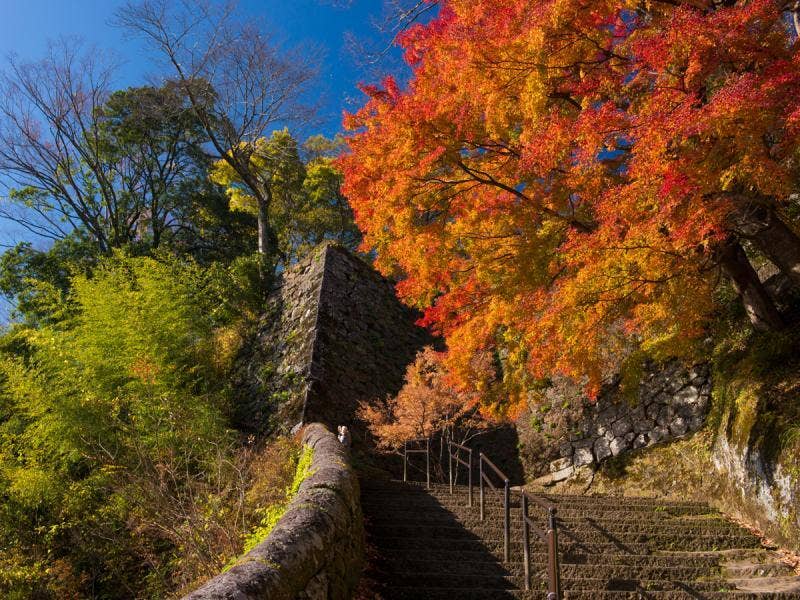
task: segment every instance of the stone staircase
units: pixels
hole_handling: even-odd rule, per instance
[[[759,539],[701,503],[615,497],[560,496],[540,495],[556,506],[563,528],[559,533],[562,587],[564,599],[596,600],[651,599],[800,599],[800,580],[775,554],[761,547]],[[438,600],[545,599],[546,546],[531,534],[531,591],[524,591],[521,512],[518,494],[512,493],[510,562],[503,562],[503,507],[501,495],[487,489],[485,521],[479,520],[478,495],[474,489],[474,507],[467,508],[467,487],[456,486],[452,495],[446,485],[432,485],[429,491],[422,485],[391,481],[362,481],[362,503],[369,542],[375,555],[370,568],[370,579],[381,583],[376,596],[385,600]],[[530,515],[544,526],[544,513],[531,506]]]

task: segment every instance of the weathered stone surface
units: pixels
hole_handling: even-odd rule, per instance
[[[551,483],[554,483],[565,480],[572,476],[574,472],[575,468],[571,466],[562,469],[554,472],[550,474],[549,478]]]
[[[598,438],[594,444],[594,454],[597,462],[600,462],[607,458],[612,454],[608,440],[604,438]]]
[[[283,274],[276,290],[270,296],[256,335],[245,347],[238,361],[234,386],[237,391],[235,402],[237,424],[243,429],[261,431],[288,430],[297,423],[322,422],[332,430],[342,424],[353,425],[357,403],[396,393],[402,385],[406,366],[413,361],[417,351],[433,341],[427,332],[414,324],[419,315],[398,301],[392,284],[360,259],[334,244],[324,244]]]
[[[594,461],[594,457],[590,448],[586,447],[576,448],[573,458],[573,462],[574,466],[581,466],[585,465],[590,464]]]
[[[630,419],[626,416],[621,418],[612,424],[612,430],[615,436],[622,436],[631,430],[632,426]]]
[[[618,455],[629,448],[629,443],[623,438],[618,437],[611,441],[610,446],[611,453],[614,457]]]
[[[568,472],[567,465],[579,467],[601,462],[626,451],[639,449],[696,431],[703,426],[709,408],[711,383],[710,369],[704,363],[687,369],[677,361],[671,361],[660,367],[651,366],[643,376],[639,388],[637,401],[618,398],[616,384],[605,389],[596,402],[584,404],[582,420],[577,423],[566,441],[559,445],[558,453],[562,458],[557,467],[550,470]]]
[[[228,571],[216,577],[188,596],[184,600],[262,600],[266,599],[345,600],[350,599],[359,577],[364,557],[364,535],[357,476],[350,465],[349,451],[322,424],[311,424],[303,431],[303,442],[315,449],[311,469],[313,474],[302,483],[297,494],[284,515],[267,538],[243,557]]]
[[[566,457],[550,462],[550,471],[553,472],[559,471],[571,465],[571,457]]]

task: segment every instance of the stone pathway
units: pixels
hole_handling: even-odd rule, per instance
[[[572,533],[560,532],[562,585],[565,599],[596,600],[651,599],[800,599],[800,580],[775,554],[761,547],[759,539],[702,503],[680,503],[634,498],[542,495],[558,507],[559,518]],[[475,507],[467,508],[467,489],[459,485],[452,496],[446,486],[436,485],[428,492],[423,486],[398,482],[362,481],[362,499],[369,542],[376,556],[371,567],[371,578],[384,586],[377,596],[386,600],[472,600],[545,598],[545,547],[532,535],[533,590],[524,592],[519,498],[512,498],[511,562],[503,562],[502,500],[491,493],[487,498],[486,521],[480,522],[475,490]]]

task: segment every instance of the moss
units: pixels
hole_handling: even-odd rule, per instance
[[[644,375],[646,366],[648,361],[648,354],[641,350],[630,353],[621,366],[620,371],[619,392],[622,399],[632,406],[638,405],[639,397],[639,387]]]
[[[261,519],[259,523],[244,539],[243,555],[246,554],[266,539],[285,513],[290,503],[298,493],[300,485],[313,474],[311,468],[314,452],[312,447],[305,445],[297,458],[297,463],[293,480],[286,490],[283,500],[274,504],[259,509]],[[242,559],[237,557],[228,562],[222,571],[226,571],[236,564],[240,563]]]

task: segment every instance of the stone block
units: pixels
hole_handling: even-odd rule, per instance
[[[551,482],[553,483],[565,480],[569,478],[574,472],[574,467],[570,466],[555,472],[551,473],[549,477]]]
[[[558,449],[559,451],[559,456],[563,458],[566,457],[572,457],[573,451],[573,446],[569,442],[565,442],[560,444]]]
[[[590,464],[594,462],[594,456],[590,447],[586,447],[576,448],[573,458],[573,466],[581,466]]]
[[[610,449],[613,456],[616,456],[625,451],[629,449],[630,445],[624,438],[618,437],[613,439],[610,444]]]
[[[609,443],[605,438],[600,438],[595,441],[594,446],[594,454],[597,462],[600,462],[606,458],[612,455]]]
[[[686,422],[683,417],[676,417],[670,425],[669,429],[672,434],[676,436],[681,436],[685,434],[688,430],[688,426]]]
[[[616,438],[617,437],[622,436],[631,431],[632,427],[631,420],[627,417],[617,420],[612,426],[612,430]]]
[[[677,392],[673,397],[672,404],[677,405],[694,404],[700,399],[700,392],[698,388],[692,385],[689,385]]]

